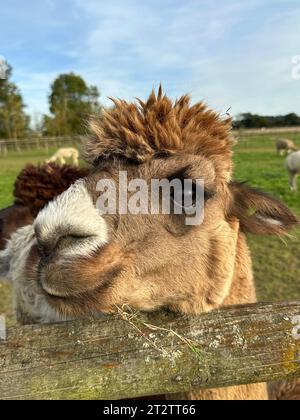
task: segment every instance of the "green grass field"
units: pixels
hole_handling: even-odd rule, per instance
[[[22,168],[29,162],[35,164],[44,162],[47,158],[54,154],[57,148],[50,148],[46,153],[46,150],[30,150],[22,152],[21,154],[16,152],[11,152],[5,157],[0,155],[0,208],[6,207],[11,204],[13,200],[12,191],[13,193],[13,187],[16,177]]]
[[[266,301],[291,300],[300,297],[300,229],[294,233],[293,238],[283,240],[271,237],[259,237],[249,236],[249,243],[252,251],[254,271],[258,291],[259,299]],[[300,218],[300,193],[291,193],[288,187],[288,176],[284,166],[284,158],[276,155],[275,148],[276,135],[261,134],[255,135],[241,136],[235,148],[234,160],[235,164],[235,180],[247,181],[253,186],[258,187],[272,193],[292,208]],[[27,151],[22,154],[12,153],[5,157],[0,157],[0,208],[7,206],[12,202],[12,192],[14,181],[18,173],[24,166],[28,162],[36,163],[41,162],[54,151],[50,149],[48,153],[39,151]],[[8,312],[8,288],[0,284],[0,312]],[[297,144],[297,135],[289,134],[285,136],[281,132],[280,137],[292,138]]]
[[[249,242],[252,253],[255,278],[260,300],[276,301],[281,300],[290,300],[299,298],[300,294],[300,228],[293,233],[293,238],[282,240],[278,238],[263,236],[249,236]],[[252,186],[258,187],[273,194],[284,202],[300,217],[300,192],[292,193],[288,187],[288,175],[284,167],[284,158],[275,154],[275,143],[278,136],[262,135],[241,137],[235,148],[235,180],[247,180]],[[293,139],[300,148],[299,139],[299,134],[289,134],[285,136],[280,133],[280,137]]]

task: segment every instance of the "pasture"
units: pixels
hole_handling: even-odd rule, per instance
[[[300,243],[300,229],[290,238],[281,239],[270,237],[259,237],[249,236],[249,242],[253,258],[254,271],[258,292],[259,300],[264,301],[296,300],[300,294],[300,259],[299,255]],[[238,141],[234,151],[235,168],[234,175],[235,180],[247,181],[253,186],[266,190],[281,199],[296,212],[300,218],[300,193],[291,193],[288,187],[288,176],[284,166],[284,158],[275,154],[275,142],[278,136],[273,134],[265,133],[237,135]],[[41,150],[32,151],[31,149],[20,154],[11,151],[7,156],[0,156],[0,209],[12,203],[12,194],[14,181],[17,175],[27,162],[36,163],[41,162],[54,153],[55,149],[49,149],[49,151]],[[8,287],[0,283],[0,313],[8,314],[9,323],[13,322],[9,291]],[[289,133],[285,135],[280,133],[280,137],[286,137],[292,139],[300,148],[300,135]]]
[[[256,237],[249,235],[249,241],[253,258],[254,273],[258,291],[259,299],[263,301],[273,301],[298,299],[300,294],[300,230],[293,232],[293,237],[282,239],[264,236]],[[241,136],[235,148],[235,167],[234,176],[236,180],[247,181],[253,186],[269,192],[283,201],[300,217],[300,191],[293,193],[288,188],[288,174],[284,167],[284,158],[275,154],[275,142],[278,136],[265,134],[258,135],[251,135]],[[280,133],[280,137],[293,139],[298,147],[300,147],[300,135],[290,133],[285,136]]]

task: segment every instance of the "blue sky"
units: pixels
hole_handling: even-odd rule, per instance
[[[202,99],[219,111],[224,113],[230,106],[232,115],[247,111],[268,114],[295,112],[300,113],[300,81],[292,79],[292,58],[300,53],[300,4],[299,0],[142,0],[0,0],[0,52],[14,68],[13,80],[17,83],[21,90],[30,113],[35,116],[48,112],[47,98],[50,84],[59,73],[73,71],[83,76],[89,84],[96,84],[101,92],[101,99],[104,104],[108,104],[107,96],[118,96],[129,100],[137,96],[145,98],[151,89],[162,82],[167,93],[174,98],[186,92],[192,93],[193,101]]]

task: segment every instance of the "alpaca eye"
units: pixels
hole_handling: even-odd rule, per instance
[[[181,182],[181,189],[173,189],[172,199],[174,203],[175,207],[178,207],[178,209],[183,209],[187,211],[194,209],[196,204],[203,196],[203,191],[201,186],[195,183],[190,180],[186,180]]]
[[[197,206],[203,207],[204,203],[215,195],[214,191],[204,189],[203,184],[189,180],[181,181],[181,189],[172,189],[172,193],[171,197],[174,204],[175,214],[177,209],[179,213],[183,209],[187,213],[194,213]]]

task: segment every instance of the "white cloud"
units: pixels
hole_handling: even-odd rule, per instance
[[[47,108],[47,96],[51,82],[58,73],[71,70],[82,75],[90,84],[97,84],[102,94],[102,101],[108,103],[105,96],[114,96],[131,99],[137,96],[145,97],[153,87],[162,82],[169,94],[174,97],[190,91],[195,101],[203,99],[223,113],[231,106],[234,114],[245,111],[265,113],[284,113],[298,110],[298,98],[295,92],[300,85],[291,78],[291,57],[300,53],[299,36],[300,6],[295,0],[254,0],[247,2],[236,0],[187,0],[183,2],[175,0],[154,0],[141,2],[137,0],[112,0],[106,3],[95,0],[74,0],[69,14],[64,13],[64,19],[69,20],[67,27],[76,33],[76,43],[49,39],[44,48],[49,54],[53,52],[69,61],[68,65],[58,61],[55,71],[42,70],[37,72],[34,62],[27,64],[27,73],[23,74],[20,68],[16,69],[15,75],[31,111],[45,112]],[[61,7],[57,0],[47,0],[49,11]],[[83,26],[71,24],[74,17],[82,17]]]
[[[249,110],[263,112],[289,112],[296,103],[296,98],[291,99],[290,58],[298,51],[291,53],[300,38],[297,34],[299,20],[297,11],[293,9],[285,13],[273,11],[272,6],[273,2],[266,0],[263,6],[261,1],[244,2],[236,1],[223,2],[209,1],[187,1],[183,3],[161,2],[142,3],[134,1],[114,1],[100,7],[98,2],[93,0],[77,0],[77,4],[93,16],[93,25],[84,42],[83,52],[79,62],[83,69],[93,65],[93,82],[99,84],[104,94],[121,96],[127,98],[146,94],[152,86],[162,81],[174,97],[189,90],[197,100],[204,98],[222,112],[232,105],[234,113]],[[260,13],[267,17],[263,20],[258,18]],[[282,96],[282,100],[275,100],[276,95]],[[287,92],[282,92],[285,85]]]
[[[21,89],[23,95],[27,106],[26,112],[32,115],[35,114],[35,115],[48,113],[48,108],[47,97],[49,93],[50,89],[50,84],[60,72],[41,72],[37,73],[19,68],[16,68],[14,74],[14,78],[18,81],[18,85]],[[61,72],[64,72],[63,68]]]

